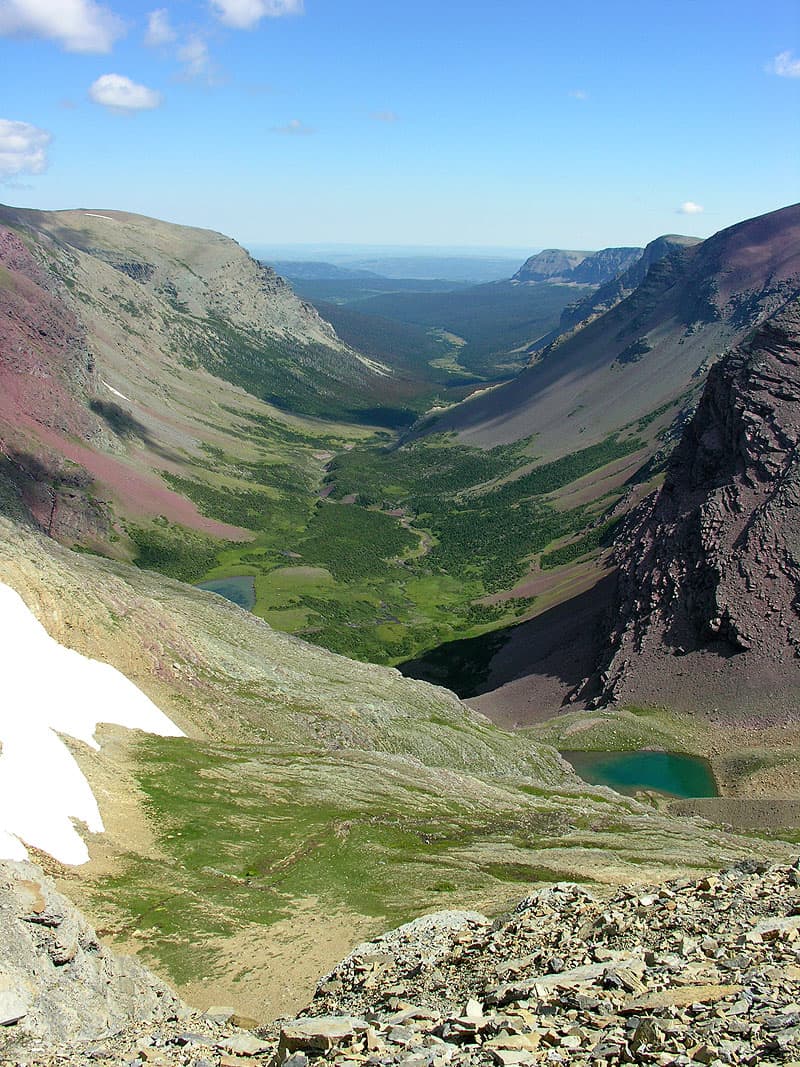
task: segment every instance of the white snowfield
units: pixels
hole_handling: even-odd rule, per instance
[[[126,677],[109,665],[88,658],[59,644],[51,637],[14,590],[0,582],[0,838],[0,859],[26,859],[26,844],[47,853],[64,864],[79,865],[89,860],[89,850],[71,820],[82,820],[93,834],[105,830],[97,802],[83,773],[59,735],[67,735],[99,750],[94,734],[99,722],[112,723],[162,736],[184,736],[182,731]]]

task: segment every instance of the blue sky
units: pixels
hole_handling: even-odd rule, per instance
[[[0,200],[22,206],[119,208],[224,231],[245,243],[346,243],[593,248],[616,244],[640,244],[665,231],[707,235],[725,226],[800,199],[800,8],[794,0],[675,0],[671,3],[499,0],[492,4],[472,0],[154,0],[0,0]]]

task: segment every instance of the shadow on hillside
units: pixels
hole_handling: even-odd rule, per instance
[[[537,678],[554,679],[563,698],[585,679],[594,674],[599,654],[606,636],[616,588],[616,574],[612,573],[602,578],[591,588],[529,620],[473,638],[446,643],[417,658],[397,665],[402,674],[449,688],[463,699],[492,692],[513,681],[529,679],[534,686]]]
[[[129,412],[116,403],[98,399],[92,399],[89,404],[90,409],[103,420],[112,431],[119,437],[125,440],[138,440],[159,457],[171,461],[179,461],[181,457],[176,453],[160,443],[151,433],[149,429]]]

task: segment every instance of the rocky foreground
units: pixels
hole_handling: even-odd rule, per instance
[[[355,950],[323,981],[303,1017],[247,1030],[228,1008],[193,1014],[141,968],[113,958],[31,865],[6,865],[0,884],[0,964],[4,1029],[0,1035],[2,1064],[126,1064],[130,1067],[230,1067],[268,1063],[290,1067],[362,1064],[434,1067],[463,1064],[501,1065],[650,1063],[659,1065],[800,1064],[800,866],[772,866],[749,860],[716,876],[603,892],[566,882],[540,889],[521,902],[514,913],[494,922],[473,912],[445,912],[424,917]]]

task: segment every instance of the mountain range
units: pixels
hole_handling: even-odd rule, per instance
[[[80,708],[80,685],[63,650],[117,669],[170,726],[148,734],[116,725],[45,716],[36,725],[74,761],[96,806],[73,811],[90,862],[67,867],[44,861],[113,945],[136,952],[199,1008],[226,1001],[259,1020],[297,1009],[352,943],[438,907],[503,910],[525,882],[633,883],[722,866],[749,852],[786,861],[789,846],[767,838],[796,826],[800,564],[796,521],[800,326],[800,205],[730,227],[704,242],[666,235],[642,249],[539,253],[513,279],[478,289],[541,302],[543,348],[527,326],[514,324],[520,373],[450,406],[437,405],[408,429],[432,386],[410,357],[360,351],[278,277],[225,237],[114,211],[0,212],[0,610],[25,648],[19,656],[14,713],[25,716],[26,673],[47,664],[48,703]],[[582,780],[559,752],[645,748],[708,759],[721,797],[625,797]],[[476,291],[380,296],[384,312],[415,299],[420,330],[449,332],[440,310]],[[497,332],[471,365],[451,337],[442,374],[501,373]],[[438,655],[455,674],[468,701],[421,679]],[[196,585],[242,582],[253,597],[250,612]],[[1,827],[16,849],[36,846],[20,821]]]

